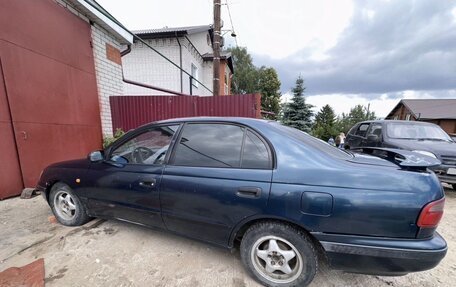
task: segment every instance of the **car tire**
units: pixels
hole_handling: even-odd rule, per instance
[[[57,183],[52,186],[49,197],[49,204],[58,222],[66,226],[79,226],[84,224],[88,222],[91,218],[87,214],[86,210],[84,206],[69,186],[63,183]]]
[[[452,187],[455,192],[456,190],[456,184],[452,184]]]
[[[242,261],[251,275],[259,282],[266,286],[282,287],[299,286],[306,286],[311,283],[317,271],[318,259],[317,253],[313,245],[308,236],[298,229],[290,225],[274,222],[265,222],[254,225],[248,229],[242,239],[240,247],[240,253]]]

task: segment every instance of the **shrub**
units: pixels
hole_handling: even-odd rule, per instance
[[[115,132],[113,137],[111,136],[107,136],[103,137],[103,148],[105,148],[112,144],[113,143],[118,139],[124,135],[125,133],[122,129],[118,128],[117,128]]]

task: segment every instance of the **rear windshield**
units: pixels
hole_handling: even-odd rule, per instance
[[[282,132],[289,136],[290,136],[306,145],[319,150],[331,156],[341,159],[349,159],[353,157],[352,154],[340,149],[333,146],[304,132],[297,129],[285,126],[280,124],[276,122],[270,122],[271,124]]]

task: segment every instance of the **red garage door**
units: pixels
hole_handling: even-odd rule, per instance
[[[23,186],[16,147],[14,140],[14,134],[9,111],[8,100],[6,96],[6,91],[3,79],[3,73],[0,64],[0,199],[15,195]]]
[[[94,63],[91,46],[90,25],[51,0],[2,0],[0,4],[0,54],[3,84],[3,95],[0,91],[0,104],[2,104],[0,120],[0,136],[5,139],[0,145],[6,149],[0,151],[2,159],[7,157],[7,164],[2,163],[2,171],[12,175],[6,185],[0,185],[0,198],[20,193],[19,182],[21,187],[34,187],[41,171],[48,163],[85,156],[91,150],[99,148],[101,144],[101,129]],[[4,109],[9,116],[3,116]]]

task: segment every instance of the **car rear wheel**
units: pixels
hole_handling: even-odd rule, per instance
[[[456,191],[456,184],[452,184],[453,190]]]
[[[261,283],[266,286],[307,286],[313,279],[316,273],[317,267],[317,254],[313,245],[305,234],[292,226],[285,224],[269,222],[254,225],[247,230],[241,242],[241,257],[244,264],[252,275]]]
[[[49,198],[49,203],[52,210],[57,220],[62,224],[68,226],[78,226],[83,224],[89,221],[90,217],[88,216],[84,206],[82,204],[79,199],[68,185],[61,183],[57,183],[52,187]]]

